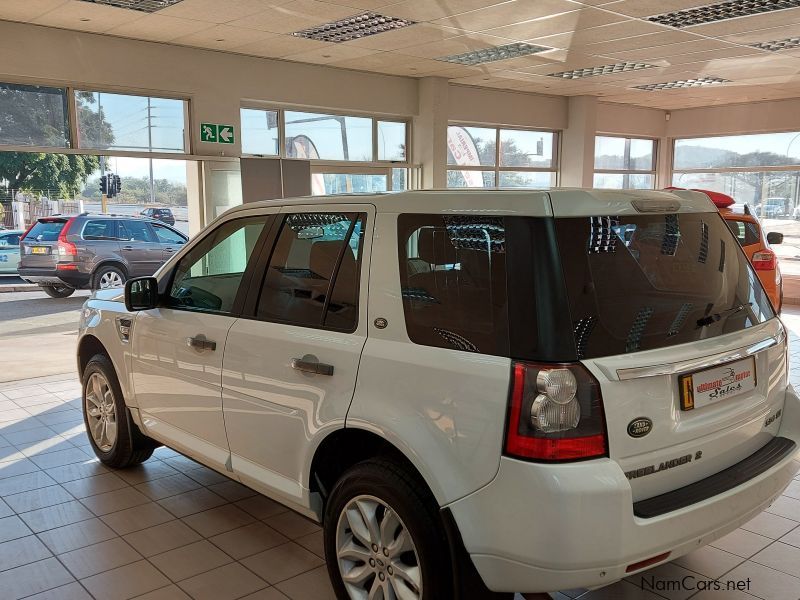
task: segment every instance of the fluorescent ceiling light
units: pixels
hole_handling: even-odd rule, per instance
[[[491,47],[459,54],[442,57],[438,58],[437,60],[471,66],[491,62],[519,57],[544,52],[552,49],[552,48],[524,43],[513,43],[507,45]]]
[[[577,79],[639,70],[651,68],[655,68],[656,65],[647,64],[647,63],[624,62],[608,65],[578,69],[548,74],[548,76],[566,79]]]
[[[81,1],[133,10],[150,13],[156,12],[184,1],[182,0],[81,0]]]
[[[800,7],[800,0],[729,0],[729,1],[647,17],[648,21],[677,28],[681,28],[736,18]]]
[[[773,52],[796,48],[800,47],[800,37],[793,37],[779,40],[769,41],[751,44],[752,47]]]
[[[413,25],[415,21],[388,16],[375,13],[368,12],[292,33],[293,36],[321,41],[339,43],[353,40]]]
[[[717,77],[700,77],[693,79],[679,80],[668,82],[648,84],[633,86],[635,89],[639,89],[647,91],[655,91],[699,87],[709,85],[725,83],[729,83],[730,80]]]

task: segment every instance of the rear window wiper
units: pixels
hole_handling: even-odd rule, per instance
[[[724,315],[734,314],[743,310],[748,307],[752,306],[752,302],[748,302],[714,314],[702,318],[697,320],[697,324],[698,328],[707,326],[719,321]]]

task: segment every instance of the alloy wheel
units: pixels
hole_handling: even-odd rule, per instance
[[[422,580],[419,558],[413,539],[399,516],[386,502],[369,495],[361,495],[352,499],[342,510],[337,527],[336,539],[337,559],[340,573],[345,587],[352,600],[419,600],[423,597]]]
[[[95,372],[90,377],[85,389],[85,406],[89,430],[95,444],[102,452],[108,452],[113,448],[117,435],[117,418],[114,397],[108,382],[102,374]]]
[[[122,277],[120,274],[114,271],[110,271],[105,273],[100,277],[99,284],[100,289],[104,289],[122,287],[124,284]]]

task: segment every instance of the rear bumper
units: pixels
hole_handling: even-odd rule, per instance
[[[709,543],[735,529],[758,514],[782,493],[800,467],[795,452],[784,454],[759,473],[733,487],[684,507],[648,518],[636,516],[630,486],[621,468],[610,459],[555,465],[533,464],[502,457],[497,476],[489,485],[450,506],[467,551],[488,588],[500,592],[548,592],[563,589],[604,586],[637,571],[625,572],[629,565],[669,552],[668,561]],[[786,392],[779,435],[800,447],[800,399],[790,385]]]
[[[30,283],[41,285],[65,285],[78,289],[89,287],[91,277],[90,274],[77,271],[59,270],[55,268],[29,268],[19,268],[18,273],[21,278]]]

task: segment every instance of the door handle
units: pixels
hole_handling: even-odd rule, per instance
[[[173,248],[169,247],[163,249],[166,251],[171,253],[175,251]]]
[[[134,249],[133,246],[125,246],[121,249],[128,251],[132,251]]]
[[[206,339],[204,335],[198,335],[198,336],[186,338],[186,342],[188,346],[194,348],[198,350],[207,350],[216,351],[216,342],[211,340]]]
[[[301,358],[293,358],[291,361],[291,366],[293,369],[308,373],[330,376],[333,376],[335,366],[319,362],[316,356],[310,355],[306,355]]]

